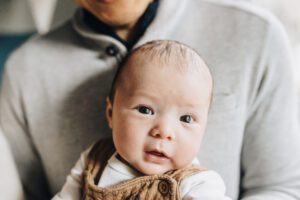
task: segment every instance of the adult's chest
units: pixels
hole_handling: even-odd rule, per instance
[[[52,67],[45,65],[41,71],[36,71],[35,81],[30,81],[31,85],[26,86],[31,88],[34,92],[30,94],[24,94],[24,107],[27,116],[28,128],[38,153],[41,158],[50,186],[53,192],[57,192],[65,181],[66,176],[74,165],[80,154],[85,149],[100,138],[110,134],[105,117],[105,100],[110,88],[111,81],[114,73],[117,60],[113,58],[100,59],[97,52],[87,51],[89,52],[78,52],[79,57],[65,53],[66,57],[56,63],[52,63]]]

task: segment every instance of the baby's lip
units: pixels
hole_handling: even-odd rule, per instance
[[[160,158],[169,158],[169,157],[165,152],[157,150],[148,150],[150,151],[146,151],[146,153]]]
[[[108,4],[113,2],[115,0],[96,0],[97,2],[102,3]]]

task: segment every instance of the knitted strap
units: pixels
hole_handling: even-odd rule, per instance
[[[112,156],[115,151],[115,146],[114,148],[113,142],[111,138],[104,138],[106,139],[101,139],[96,143],[95,143],[90,151],[87,156],[86,161],[86,167],[83,173],[82,177],[83,189],[81,193],[83,198],[81,199],[85,199],[86,195],[85,191],[88,191],[89,183],[93,183],[92,185],[96,184],[99,180],[102,173],[104,169],[104,167],[107,163],[108,159]]]
[[[186,178],[200,172],[205,171],[208,169],[195,165],[192,165],[181,169],[175,170],[170,171],[165,174],[169,175],[172,178],[176,180],[179,184],[180,183],[182,179]]]

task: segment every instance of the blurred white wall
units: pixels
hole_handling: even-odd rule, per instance
[[[31,32],[35,30],[36,30],[27,0],[0,0],[0,33],[12,33],[27,32]]]
[[[75,3],[71,0],[0,0],[0,33],[20,33],[37,31],[40,33],[44,33],[64,22],[72,16],[76,7]]]

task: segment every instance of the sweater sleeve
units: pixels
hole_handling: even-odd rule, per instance
[[[23,54],[13,54],[14,56],[10,58],[7,64],[3,75],[3,79],[1,87],[0,100],[0,125],[10,145],[22,183],[23,183],[24,191],[28,199],[50,199],[50,193],[42,166],[41,162],[32,141],[27,121],[22,94],[23,93],[22,88],[25,85],[22,81],[22,71],[18,67],[25,62],[21,62],[24,56]],[[4,152],[0,152],[0,157],[5,156]],[[31,90],[26,92],[32,92]]]
[[[86,158],[90,149],[89,149],[82,153],[79,159],[75,165],[71,170],[71,173],[67,176],[66,181],[62,188],[60,192],[55,195],[52,199],[53,200],[80,200],[81,198],[82,178],[82,173],[85,168]]]
[[[209,170],[207,171],[201,172],[187,178],[183,179],[180,185],[180,189],[182,197],[183,200],[231,200],[230,198],[225,195],[225,193],[226,189],[223,181],[219,174],[214,171]]]
[[[277,200],[281,199],[290,200],[295,200],[300,198],[300,138],[296,88],[293,79],[291,71],[292,59],[287,37],[281,25],[276,20],[269,25],[264,51],[261,58],[261,66],[264,72],[256,93],[255,100],[251,102],[247,123],[245,130],[244,141],[242,153],[242,161],[241,200]]]
[[[21,181],[19,179],[14,161],[13,161],[11,153],[9,147],[3,134],[0,127],[0,150],[1,154],[0,159],[0,164],[1,168],[0,173],[1,180],[0,181],[0,199],[11,200],[16,200],[14,199],[23,200],[25,199],[21,185]],[[10,189],[12,188],[16,188],[14,190]]]

